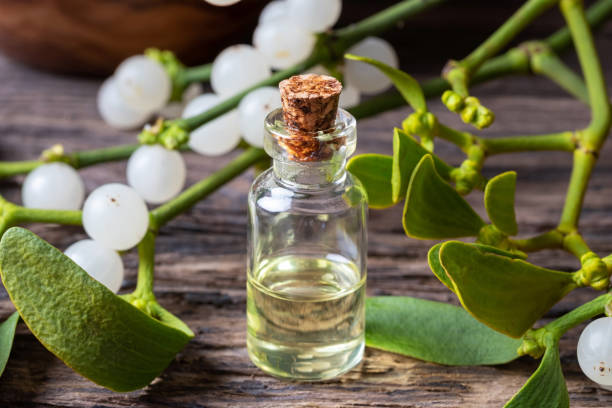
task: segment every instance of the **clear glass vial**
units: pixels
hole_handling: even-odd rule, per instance
[[[283,118],[282,109],[269,113],[265,123],[264,149],[273,158],[273,167],[260,175],[253,184],[249,194],[249,241],[247,273],[247,348],[251,360],[264,371],[274,376],[294,380],[313,381],[333,378],[349,370],[361,361],[364,348],[366,260],[367,238],[366,234],[367,208],[365,192],[361,186],[345,169],[346,160],[354,152],[356,144],[356,121],[347,111],[338,110],[334,128],[312,135],[311,154],[298,160],[292,154],[293,136],[288,130]]]

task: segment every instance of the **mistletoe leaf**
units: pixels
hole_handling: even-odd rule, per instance
[[[391,186],[392,166],[392,157],[378,154],[361,154],[350,159],[347,165],[347,170],[352,174],[359,179],[366,192],[368,200],[369,208],[380,209],[392,206],[396,203],[392,198]]]
[[[518,392],[504,407],[509,408],[535,407],[544,408],[569,408],[569,396],[562,370],[558,347],[558,342],[548,337],[546,341],[546,350],[538,368]]]
[[[440,256],[440,250],[444,242],[435,245],[428,251],[428,263],[433,273],[447,288],[453,292],[455,291],[454,285],[452,281],[448,276],[444,268],[441,263]],[[513,259],[524,259],[523,254],[506,251],[495,247],[479,244],[471,244],[474,246],[483,250],[483,251],[507,257]]]
[[[497,228],[505,234],[511,236],[517,234],[518,229],[514,207],[515,201],[516,177],[516,172],[510,171],[498,175],[489,180],[486,186],[484,194],[484,201],[486,210],[490,220]]]
[[[441,246],[442,248],[443,243],[439,243],[430,248],[428,255],[428,263],[432,271],[437,278],[450,290],[454,293],[454,287],[452,282],[446,273],[440,261],[440,257],[439,257]]]
[[[178,319],[159,307],[155,313],[160,320],[151,317],[114,294],[90,276],[61,252],[29,231],[21,228],[10,228],[0,240],[0,275],[12,301],[26,324],[43,345],[77,372],[98,384],[115,391],[131,391],[145,386],[160,374],[193,336],[192,332]]]
[[[403,130],[395,128],[393,138],[393,159],[391,183],[392,189],[392,197],[395,202],[399,201],[405,196],[412,173],[422,157],[430,153],[418,143],[418,142]],[[451,167],[436,156],[432,155],[436,169],[443,179],[449,179],[450,175]]]
[[[407,192],[403,218],[403,223],[406,234],[411,237],[425,239],[438,239],[468,236],[476,236],[485,223],[465,200],[439,174],[436,170],[432,156],[428,154],[421,159],[412,174]]]
[[[547,269],[533,265],[521,259],[513,259],[505,255],[497,254],[480,246],[454,241],[443,243],[439,253],[440,262],[453,284],[456,293],[465,309],[477,319],[495,330],[513,337],[520,337],[559,300],[576,287],[571,274]]]
[[[12,347],[13,342],[17,324],[19,319],[19,314],[15,312],[0,325],[0,377],[3,373],[9,358]]]
[[[387,76],[393,83],[400,93],[413,109],[427,111],[426,99],[419,83],[410,75],[398,69],[392,67],[374,59],[366,57],[349,54],[345,54],[345,58],[352,60],[360,61],[371,65],[377,68]]]
[[[448,304],[407,297],[384,296],[366,299],[366,344],[371,347],[406,355],[427,361],[448,365],[487,365],[508,363],[518,357],[517,350],[522,340],[513,339],[491,329],[476,320],[461,308]]]

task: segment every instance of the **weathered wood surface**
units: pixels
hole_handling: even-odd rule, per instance
[[[0,383],[0,407],[337,407],[471,407],[500,406],[512,396],[537,367],[537,362],[527,357],[501,367],[445,367],[367,348],[363,363],[342,378],[319,384],[302,384],[279,381],[262,374],[249,361],[245,347],[245,195],[253,176],[249,171],[162,229],[157,245],[156,291],[162,304],[187,322],[197,335],[158,380],[144,390],[118,395],[83,379],[44,349],[21,323],[11,357]],[[69,151],[135,141],[133,133],[116,132],[103,124],[96,113],[94,97],[99,81],[57,77],[36,72],[0,58],[0,160],[31,159],[53,143],[62,142]],[[456,303],[455,297],[433,277],[426,264],[425,255],[432,242],[411,240],[403,234],[400,222],[401,207],[371,212],[368,295],[406,295]],[[578,128],[588,123],[588,110],[543,80],[520,78],[479,86],[477,93],[497,114],[497,121],[488,135],[526,134]],[[521,233],[528,235],[553,227],[559,216],[570,169],[569,153],[533,153],[494,157],[485,168],[489,176],[511,168],[519,170],[517,205]],[[580,225],[588,242],[602,255],[612,251],[612,143],[607,143],[590,185]],[[612,405],[612,393],[597,388],[582,375],[576,362],[575,349],[579,331],[575,328],[561,342],[561,356],[573,407],[600,407]],[[391,152],[391,129],[408,113],[404,108],[359,123],[359,152]],[[88,192],[105,182],[124,181],[125,163],[116,163],[82,170]],[[30,228],[62,249],[85,236],[80,228],[35,225]],[[190,184],[222,166],[230,157],[210,159],[187,153]],[[558,251],[532,255],[533,263],[571,271],[577,261]],[[594,290],[578,290],[552,309],[547,319],[562,314],[594,296]],[[133,250],[124,257],[127,269],[123,292],[134,289],[137,258]],[[19,179],[1,182],[0,192],[13,200],[19,201]],[[4,290],[0,288],[0,320],[14,310]],[[438,152],[456,164],[460,157],[454,148],[439,144]],[[432,104],[443,120],[463,127],[437,103]],[[605,35],[599,48],[607,51],[612,43]],[[470,200],[482,211],[481,196],[475,194]],[[612,82],[612,66],[607,64],[608,79]]]

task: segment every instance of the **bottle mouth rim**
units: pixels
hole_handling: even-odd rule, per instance
[[[269,113],[265,118],[264,125],[266,132],[279,139],[296,139],[296,134],[303,138],[311,138],[320,142],[328,142],[343,139],[348,137],[353,139],[356,135],[356,120],[350,113],[343,109],[338,108],[336,118],[335,125],[331,128],[324,130],[309,132],[294,128],[290,126],[285,122],[282,108],[277,108]]]

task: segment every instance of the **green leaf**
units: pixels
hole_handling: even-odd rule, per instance
[[[520,259],[512,259],[507,256],[496,254],[480,246],[454,241],[443,243],[439,253],[440,262],[453,284],[456,293],[465,309],[477,319],[496,330],[513,337],[520,337],[559,300],[576,287],[571,274],[538,267]]]
[[[29,231],[21,228],[10,228],[0,240],[0,274],[11,299],[26,324],[44,346],[80,374],[99,384],[112,390],[124,392],[144,387],[162,372],[194,335],[179,319],[157,306],[156,314],[161,321],[151,317],[114,294],[91,277],[61,252]]]
[[[569,408],[569,397],[562,370],[558,347],[558,342],[550,338],[546,340],[546,350],[538,368],[521,389],[505,406],[505,408],[525,408],[529,407],[548,408]]]
[[[391,185],[392,187],[392,198],[394,202],[398,202],[405,197],[411,176],[415,168],[421,159],[429,152],[425,149],[413,138],[403,130],[395,128],[393,138],[393,159]],[[436,156],[432,155],[436,169],[443,179],[449,179],[450,175],[451,167]]]
[[[378,154],[361,154],[350,159],[347,165],[347,170],[352,174],[359,179],[366,192],[368,200],[368,204],[370,208],[379,209],[386,208],[394,205],[395,203],[392,198],[391,186],[392,168],[392,157]]]
[[[437,278],[449,289],[454,292],[454,287],[452,282],[446,273],[440,261],[439,253],[443,243],[439,243],[430,248],[428,255],[428,263],[432,271]]]
[[[497,228],[505,234],[511,236],[517,234],[518,229],[514,207],[515,201],[516,177],[516,172],[510,171],[498,175],[489,180],[486,186],[484,194],[484,201],[486,210],[490,220]]]
[[[449,289],[454,292],[455,290],[453,282],[448,276],[440,261],[440,249],[444,243],[438,243],[431,248],[428,253],[428,261],[430,268],[436,277]],[[520,253],[509,252],[495,247],[479,244],[471,244],[474,246],[483,250],[483,251],[507,257],[513,259],[524,259],[524,255]]]
[[[420,161],[412,174],[407,192],[403,218],[403,223],[406,234],[414,238],[431,239],[438,239],[468,236],[476,236],[480,230],[485,224],[467,202],[437,172],[431,155],[425,155]]]
[[[13,342],[17,324],[19,319],[19,314],[15,312],[0,325],[0,377],[3,373],[9,358],[12,347]]]
[[[353,55],[351,54],[345,54],[345,58],[358,61],[364,62],[376,67],[388,77],[393,83],[403,97],[411,106],[414,110],[427,110],[426,100],[420,85],[415,79],[408,74],[400,70],[387,65],[371,58]]]
[[[374,297],[366,299],[366,344],[371,347],[406,355],[427,361],[448,365],[485,365],[502,364],[518,358],[517,350],[522,340],[513,339],[492,330],[476,320],[461,308],[447,304],[409,297]]]

